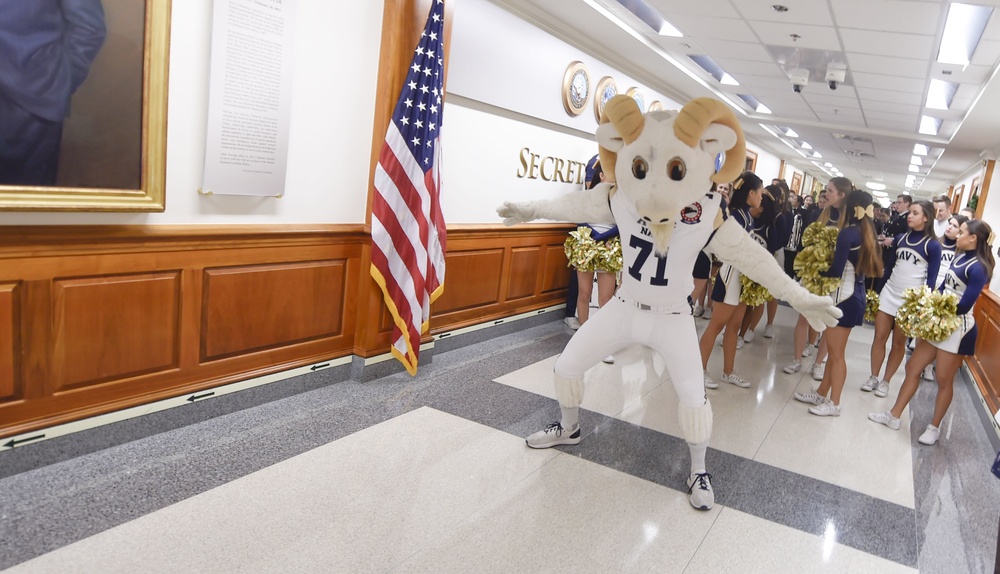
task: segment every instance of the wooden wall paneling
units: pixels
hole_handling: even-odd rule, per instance
[[[20,394],[22,384],[21,377],[21,337],[19,287],[19,282],[0,284],[0,401],[17,398]]]
[[[552,294],[568,288],[571,273],[576,273],[568,265],[563,242],[548,244],[544,250],[544,266],[539,276],[542,282],[538,293],[542,295]]]
[[[976,304],[975,312],[978,334],[976,354],[967,360],[970,370],[990,408],[995,415],[1000,409],[1000,355],[997,351],[1000,347],[1000,297],[985,290]]]
[[[204,270],[202,306],[202,329],[201,360],[206,361],[324,337],[334,337],[342,334],[347,288],[346,260],[323,261],[216,268]]]
[[[444,315],[485,305],[498,303],[502,292],[501,283],[501,275],[503,268],[504,248],[489,248],[485,246],[481,249],[449,252],[446,257],[446,277],[444,294],[435,302],[432,309],[434,315]]]
[[[165,271],[145,274],[103,276],[56,280],[53,284],[54,350],[52,375],[57,384],[56,392],[154,372],[177,368],[180,343],[180,271]]]
[[[26,400],[36,399],[54,393],[55,383],[52,373],[52,346],[51,337],[52,329],[51,280],[23,281],[23,300],[21,318],[21,328],[23,347],[22,380],[23,386],[20,398]]]
[[[539,246],[510,249],[507,259],[508,279],[503,302],[535,296],[538,290],[537,285],[541,279],[543,274],[538,273],[541,259],[541,250]]]

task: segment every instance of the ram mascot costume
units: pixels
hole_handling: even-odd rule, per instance
[[[728,219],[721,194],[708,192],[712,183],[736,180],[744,166],[745,144],[742,130],[733,112],[720,101],[708,98],[693,99],[679,111],[652,111],[644,115],[630,96],[618,95],[607,102],[597,136],[604,174],[614,180],[551,200],[504,204],[497,210],[507,226],[537,219],[616,224],[620,231],[623,256],[622,284],[614,297],[576,332],[554,365],[555,393],[561,409],[561,420],[527,437],[527,445],[536,449],[580,443],[579,408],[584,395],[584,373],[607,355],[638,342],[660,353],[679,398],[678,413],[680,428],[691,452],[691,473],[687,481],[690,504],[705,511],[715,504],[710,475],[706,472],[705,457],[713,425],[712,409],[705,392],[698,340],[689,296],[693,289],[693,269],[698,253],[703,249],[735,267],[801,312],[817,330],[835,325],[840,314],[829,297],[813,296],[786,275],[773,257],[733,220]],[[724,165],[715,172],[715,157],[725,151]]]

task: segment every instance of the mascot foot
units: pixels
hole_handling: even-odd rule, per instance
[[[579,426],[569,431],[563,428],[559,422],[555,422],[548,425],[542,430],[532,434],[526,438],[526,445],[532,448],[542,449],[560,445],[577,445],[581,440],[581,431]]]
[[[687,481],[690,504],[696,509],[701,510],[710,510],[714,504],[714,492],[711,483],[711,475],[706,472],[692,473]]]

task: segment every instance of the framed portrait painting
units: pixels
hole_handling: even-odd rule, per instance
[[[53,0],[34,0],[30,3],[0,3],[0,19],[17,22],[16,30],[38,32],[50,46],[60,46],[43,52],[47,58],[34,57],[31,67],[19,63],[0,69],[0,177],[0,210],[65,211],[163,211],[165,207],[166,134],[169,39],[171,0],[80,0],[70,3]],[[53,19],[69,22],[64,26],[51,26]]]
[[[802,174],[798,172],[793,172],[792,176],[792,180],[790,185],[790,189],[797,194],[800,192],[802,184]]]
[[[758,154],[755,152],[746,149],[745,171],[755,172]]]

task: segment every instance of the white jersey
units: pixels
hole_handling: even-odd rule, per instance
[[[714,224],[720,209],[721,194],[709,193],[683,210],[673,232],[667,256],[660,256],[654,252],[652,234],[630,201],[621,193],[615,193],[610,200],[610,206],[620,232],[623,259],[622,282],[618,293],[625,299],[650,306],[660,312],[673,313],[690,313],[689,297],[693,289],[693,270],[698,254],[710,240],[715,230]]]
[[[928,262],[928,252],[930,239],[927,235],[907,232],[900,237],[897,242],[895,256],[895,262],[889,278],[884,286],[897,294],[901,294],[908,288],[918,287],[927,284]]]

